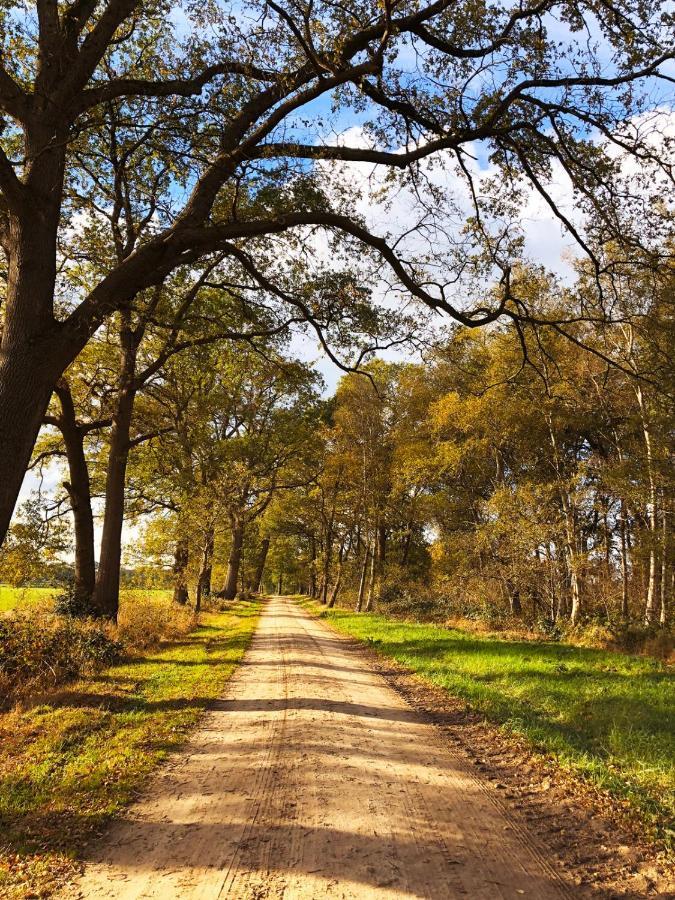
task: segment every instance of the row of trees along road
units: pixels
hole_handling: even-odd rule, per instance
[[[595,616],[617,620],[630,617],[666,624],[673,592],[675,546],[672,533],[675,493],[673,458],[675,368],[672,356],[675,334],[673,271],[665,268],[656,284],[627,283],[623,304],[642,315],[613,331],[580,323],[570,334],[601,354],[594,354],[560,335],[500,327],[474,332],[460,330],[423,365],[374,362],[367,367],[371,382],[358,375],[346,375],[337,390],[331,424],[324,430],[317,486],[282,503],[276,524],[283,556],[278,565],[292,575],[292,586],[333,605],[340,592],[359,610],[377,604],[414,613],[512,615],[552,623]],[[520,293],[538,296],[540,309],[558,301],[551,281],[536,271],[520,271],[516,280]],[[653,373],[651,382],[638,381],[631,374],[635,367]],[[577,290],[585,291],[586,280],[582,272]]]
[[[460,613],[508,614],[552,622],[598,616],[666,623],[673,590],[673,360],[673,267],[663,266],[637,281],[630,269],[617,300],[624,321],[612,327],[581,320],[567,332],[497,325],[477,332],[461,329],[434,346],[423,364],[374,361],[343,379],[333,399],[320,399],[321,381],[311,368],[287,356],[287,323],[275,326],[274,309],[266,305],[255,324],[238,322],[239,331],[214,331],[212,309],[230,302],[230,329],[243,308],[211,267],[197,279],[168,281],[130,315],[113,317],[59,381],[35,455],[36,468],[61,457],[67,473],[45,523],[35,502],[30,502],[4,550],[1,570],[13,580],[36,579],[47,552],[55,556],[67,549],[61,518],[72,511],[75,537],[74,612],[115,618],[117,612],[123,519],[147,522],[140,554],[172,566],[175,602],[186,604],[193,589],[196,608],[213,590],[214,564],[219,572],[216,591],[229,600],[240,590],[300,589],[332,606],[341,594],[361,610],[385,603],[434,613],[452,606]],[[581,265],[576,285],[563,288],[541,270],[523,267],[514,271],[514,289],[542,314],[564,302],[571,310],[586,301],[590,270]],[[100,559],[115,561],[112,591],[109,570],[95,567],[94,510],[101,505],[105,514]]]
[[[611,314],[600,276],[607,271],[602,249],[614,240],[615,252],[654,253],[662,220],[651,198],[667,196],[672,180],[657,117],[675,54],[672,17],[659,0],[538,0],[488,4],[435,0],[319,4],[264,0],[169,3],[165,0],[37,0],[3,3],[0,12],[0,246],[2,250],[0,365],[0,540],[4,539],[43,418],[62,431],[72,463],[71,498],[78,516],[78,533],[91,547],[81,442],[94,443],[101,428],[110,427],[106,495],[103,548],[94,587],[98,609],[111,616],[115,609],[127,450],[145,439],[145,430],[129,431],[145,375],[162,363],[144,348],[161,328],[168,353],[180,339],[170,320],[181,323],[197,280],[209,281],[211,267],[222,265],[231,291],[215,291],[212,310],[197,321],[216,332],[257,331],[261,293],[320,331],[328,347],[341,308],[348,323],[363,301],[345,274],[353,259],[370,272],[370,284],[382,283],[425,306],[471,327],[505,319],[525,327],[533,312],[512,290],[510,273],[522,247],[518,212],[525,191],[537,192],[595,268],[593,318]],[[375,190],[408,197],[406,221],[368,226],[361,195],[340,165],[378,165]],[[102,340],[118,349],[113,388],[83,410],[78,369]],[[564,181],[578,211],[591,217],[588,230],[569,218],[548,187],[553,171]],[[321,496],[327,524],[326,551],[334,547],[332,487]],[[83,549],[77,562],[88,593],[93,579],[90,549]],[[546,322],[553,327],[569,320],[562,306]],[[476,157],[493,168],[492,178],[483,178]],[[230,320],[232,294],[239,298],[238,316]],[[487,301],[484,284],[500,283]]]
[[[60,456],[67,466],[62,493],[51,500],[48,516],[56,521],[72,510],[74,526],[75,574],[72,604],[75,613],[115,618],[118,610],[123,524],[154,516],[154,529],[161,529],[164,557],[168,545],[174,544],[175,601],[188,602],[188,572],[198,559],[197,606],[212,592],[211,574],[215,544],[226,522],[225,544],[230,546],[228,571],[221,592],[228,599],[235,597],[244,536],[278,492],[299,486],[305,476],[301,462],[311,448],[322,408],[317,393],[319,382],[313,370],[283,355],[284,339],[275,336],[244,343],[213,338],[178,342],[147,329],[142,336],[136,326],[128,338],[128,320],[121,316],[79,356],[77,366],[60,380],[46,422],[48,426],[37,445],[34,465],[45,465]],[[98,567],[96,557],[94,518],[100,504],[104,512]],[[211,291],[205,288],[191,314],[211,304]],[[152,303],[156,315],[161,303]]]

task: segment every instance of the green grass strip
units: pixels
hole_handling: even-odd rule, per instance
[[[14,610],[26,612],[36,605],[51,607],[53,598],[62,593],[65,588],[43,587],[14,587],[0,583],[0,613],[9,612]],[[172,591],[164,589],[133,589],[121,589],[120,596],[122,608],[127,604],[154,602],[171,603]]]
[[[561,765],[574,771],[635,809],[652,833],[672,846],[675,835],[675,686],[672,672],[657,660],[551,642],[505,640],[436,626],[394,620],[378,614],[357,614],[341,609],[328,610],[308,602],[308,607],[341,631],[355,637],[463,700],[486,718],[527,739],[536,750],[553,756]]]
[[[132,801],[159,763],[181,744],[209,702],[218,697],[246,649],[257,624],[260,603],[239,603],[226,612],[203,615],[200,627],[176,641],[66,687],[40,705],[0,715],[0,897],[46,896],[53,885],[73,871],[72,859],[87,838],[101,828],[108,818]]]
[[[37,603],[49,602],[59,590],[52,588],[17,588],[0,584],[0,613],[9,611],[18,608],[20,609],[32,606]]]

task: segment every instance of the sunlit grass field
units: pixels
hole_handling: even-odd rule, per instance
[[[28,607],[40,602],[48,602],[59,591],[52,588],[17,588],[5,585],[0,585],[0,613],[9,611],[16,608],[23,608]]]
[[[339,630],[364,641],[382,655],[391,657],[468,704],[494,722],[526,738],[533,746],[618,797],[629,801],[669,844],[673,842],[672,824],[675,820],[675,674],[663,664],[653,659],[550,642],[504,640],[431,625],[404,622],[373,614],[357,614],[341,609],[327,610],[313,603],[309,606]]]
[[[35,588],[31,587],[25,588],[0,585],[0,613],[16,609],[25,609],[38,604],[49,604],[50,600],[60,592],[60,588]],[[171,598],[171,591],[165,590],[125,589],[120,592],[120,598],[121,604],[133,602],[134,598],[142,594],[144,600],[153,599],[159,602],[166,601]]]

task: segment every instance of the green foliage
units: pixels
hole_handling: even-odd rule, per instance
[[[53,600],[53,606],[54,612],[58,615],[73,618],[85,618],[91,613],[91,598],[81,592],[71,582],[63,592],[57,594]]]
[[[675,812],[675,774],[673,770],[673,748],[675,740],[675,675],[657,661],[557,643],[506,640],[432,626],[392,620],[381,615],[359,615],[341,610],[328,610],[323,613],[336,628],[375,646],[379,654],[389,656],[468,703],[491,720],[528,739],[540,751],[554,756],[559,762],[618,797],[626,799],[666,841],[674,837],[667,829]]]
[[[40,582],[49,569],[49,565],[71,547],[67,524],[58,520],[50,521],[45,515],[43,504],[35,497],[23,503],[4,543],[0,548],[0,580],[19,586]]]
[[[364,596],[385,610],[436,619],[461,616],[533,627],[550,634],[572,624],[600,619],[609,628],[641,619],[667,626],[673,601],[675,557],[672,532],[674,427],[673,407],[664,393],[674,374],[667,348],[672,336],[672,269],[665,265],[627,287],[618,300],[631,324],[602,327],[581,320],[591,296],[583,269],[572,291],[535,267],[514,269],[512,285],[547,317],[556,317],[561,303],[578,310],[581,321],[565,330],[499,323],[486,330],[456,329],[420,364],[396,364],[374,359],[364,367],[366,375],[350,374],[341,380],[333,400],[331,420],[322,437],[322,472],[315,491],[302,498],[313,509],[303,511],[297,502],[280,507],[298,524],[296,546],[285,546],[289,567],[304,557],[306,571],[320,567],[307,558],[306,532],[319,552],[322,579],[341,585],[343,604]],[[367,568],[367,590],[360,591]]]
[[[124,646],[92,622],[80,622],[68,617],[42,614],[38,616],[27,613],[13,613],[0,618],[0,694],[5,705],[28,693],[34,693],[109,665],[119,657]]]

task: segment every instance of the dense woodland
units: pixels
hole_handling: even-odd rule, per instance
[[[499,3],[286,4],[263,0],[239,5],[37,0],[34,4],[5,4],[0,14],[3,53],[0,65],[0,244],[2,251],[0,389],[0,563],[2,580],[13,585],[65,584],[57,609],[74,616],[116,621],[122,582],[171,587],[176,603],[199,609],[205,598],[274,589],[301,592],[368,610],[381,605],[419,615],[511,616],[546,626],[592,618],[666,624],[673,591],[673,338],[671,106],[672,20],[659,3]],[[568,239],[567,271],[555,275],[529,254],[525,209],[535,198]],[[345,373],[332,398],[308,358],[319,352]],[[15,510],[25,472],[36,493]]]
[[[334,397],[319,406],[314,396],[293,427],[313,429],[294,450],[289,436],[282,440],[290,454],[276,481],[274,498],[263,481],[234,513],[228,503],[215,518],[233,523],[224,540],[231,546],[225,589],[231,597],[238,565],[240,590],[291,590],[310,594],[330,605],[343,598],[364,611],[381,605],[416,615],[452,613],[497,618],[510,614],[541,625],[592,618],[666,623],[673,588],[672,541],[673,453],[672,279],[667,278],[634,321],[610,333],[590,333],[596,355],[559,335],[524,334],[527,355],[516,331],[499,327],[479,332],[458,331],[420,363],[371,362],[362,373],[344,376]],[[191,545],[200,565],[197,586],[204,575],[203,547],[211,547],[211,531],[202,538],[193,530],[175,558],[177,572]],[[522,290],[540,293],[543,304],[550,302],[550,286],[540,273],[522,272]],[[241,476],[247,487],[253,483],[261,460],[248,457]],[[631,372],[637,368],[653,377],[637,382]],[[246,563],[241,567],[241,528]]]
[[[672,276],[666,268],[650,279],[626,284],[625,322],[611,329],[580,324],[569,335],[496,325],[479,331],[457,330],[427,349],[423,361],[371,361],[342,378],[334,396],[327,397],[316,372],[291,357],[283,337],[267,337],[255,345],[230,341],[192,342],[189,354],[158,340],[154,331],[117,317],[58,384],[32,464],[38,468],[61,460],[62,489],[42,503],[30,502],[10,534],[3,556],[3,576],[14,583],[30,583],[40,576],[45,552],[58,556],[71,542],[76,566],[63,604],[76,615],[117,615],[124,520],[137,531],[129,560],[145,586],[171,586],[175,602],[200,607],[205,597],[232,598],[261,590],[310,594],[326,604],[351,603],[358,610],[381,608],[416,616],[518,619],[543,629],[590,620],[667,625],[673,592],[673,338]],[[540,270],[520,269],[516,288],[542,309],[584,293],[584,272],[573,290],[562,290]],[[103,510],[101,562],[95,565],[94,517]],[[152,296],[148,302],[154,311],[175,298]],[[131,386],[120,386],[116,365],[131,376]],[[196,302],[208,305],[213,300],[207,287]]]

